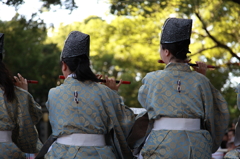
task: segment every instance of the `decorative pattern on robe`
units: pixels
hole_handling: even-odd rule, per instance
[[[219,92],[219,91],[215,89],[206,77],[194,71],[191,71],[190,67],[186,64],[169,63],[164,70],[159,70],[154,72],[148,73],[142,81],[144,83],[139,90],[138,99],[140,103],[148,112],[149,119],[159,119],[160,117],[181,118],[196,118],[201,119],[202,130],[197,131],[175,130],[152,130],[149,135],[148,139],[141,151],[143,158],[152,158],[150,159],[158,158],[173,159],[177,158],[192,159],[200,158],[199,159],[211,158],[211,154],[218,149],[224,134],[227,129],[229,120],[229,114],[227,104],[225,100]],[[179,80],[181,81],[181,85],[179,85]],[[207,122],[203,122],[205,118]],[[135,148],[139,146],[135,144]]]
[[[224,159],[239,159],[240,157],[240,146],[238,146],[238,147],[228,152],[224,157]]]
[[[240,157],[240,116],[239,116],[237,125],[236,126],[235,133],[235,137],[234,142],[235,146],[239,146],[233,150],[232,150],[228,152],[227,153],[224,157],[224,159],[239,159]],[[237,97],[237,106],[240,111],[240,83],[239,83],[236,89]]]
[[[41,107],[38,103],[35,102],[31,94],[24,90],[18,87],[15,87],[16,98],[11,104],[5,100],[4,93],[2,89],[0,89],[0,131],[12,131],[12,142],[0,142],[0,158],[6,158],[17,159],[26,158],[25,153],[36,153],[41,149],[41,144],[38,139],[38,133],[35,127],[36,124],[38,123],[42,116],[42,112]]]
[[[240,83],[239,83],[236,89],[237,97],[237,104],[239,111],[240,109]]]
[[[56,142],[52,145],[52,149],[44,157],[52,159],[55,158],[86,158],[99,159],[97,158],[111,159],[118,158],[125,159],[132,158],[131,152],[126,142],[126,138],[134,122],[134,115],[131,109],[124,105],[119,95],[114,91],[104,85],[94,82],[89,81],[81,82],[75,79],[68,77],[63,84],[50,90],[46,105],[49,111],[49,117],[52,128],[53,135],[58,137],[75,133],[100,134],[109,135],[105,138],[110,145],[104,146],[71,146],[60,144]],[[75,98],[77,93],[78,99]]]

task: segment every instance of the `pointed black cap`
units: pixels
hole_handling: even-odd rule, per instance
[[[85,56],[89,57],[90,43],[90,36],[81,32],[77,31],[72,31],[69,35],[65,42],[64,47],[61,54],[60,59],[61,61],[63,58],[70,57],[74,57],[82,55],[87,55]]]
[[[172,18],[168,18],[165,22],[163,26],[161,37],[161,39],[160,43],[163,44],[173,43],[182,41],[186,40],[190,40],[191,33],[192,27],[192,19],[186,19]]]

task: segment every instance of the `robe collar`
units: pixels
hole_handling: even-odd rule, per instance
[[[189,65],[186,63],[170,63],[168,64],[167,64],[165,68],[164,69],[164,70],[169,71],[181,71],[188,72],[192,72],[192,70],[191,70]]]

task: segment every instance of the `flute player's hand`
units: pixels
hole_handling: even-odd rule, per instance
[[[122,83],[122,80],[119,80],[121,81],[117,84],[116,85],[116,80],[113,78],[108,78],[108,76],[105,76],[106,83],[104,84],[113,90],[119,91],[118,90],[119,88]]]
[[[27,80],[22,77],[21,74],[18,73],[17,76],[14,76],[15,81],[15,85],[27,91],[28,91],[28,85]]]
[[[103,75],[97,74],[96,73],[96,77],[100,80],[102,79]],[[98,83],[102,84],[102,82],[100,82]]]
[[[207,64],[203,62],[196,61],[196,65],[197,64],[199,65],[196,67],[197,66],[193,67],[195,71],[196,71],[204,75],[205,76],[206,76],[207,66]]]

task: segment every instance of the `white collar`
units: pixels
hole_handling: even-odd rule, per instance
[[[73,74],[69,74],[67,77],[67,78],[70,77],[76,77],[76,74],[72,73]]]

